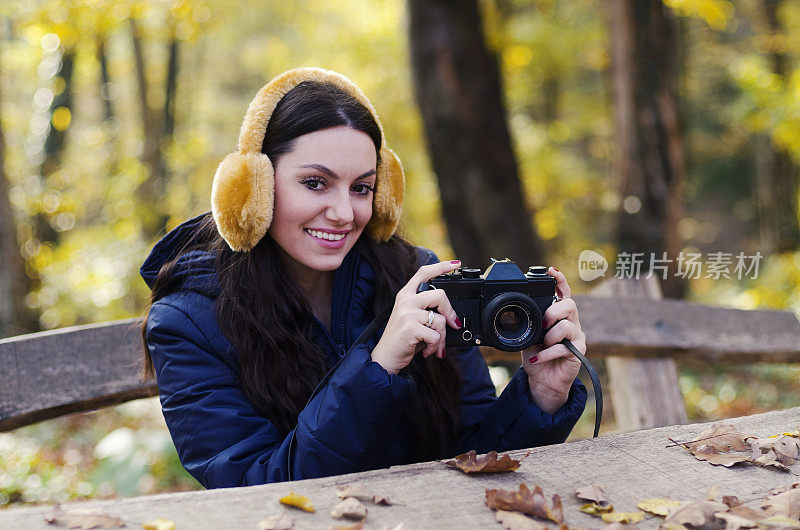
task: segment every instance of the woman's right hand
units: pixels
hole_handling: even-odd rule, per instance
[[[422,343],[424,347],[421,351],[425,358],[435,353],[440,358],[444,357],[446,330],[447,325],[459,330],[462,326],[442,289],[435,289],[416,293],[419,285],[439,275],[452,271],[460,266],[460,260],[423,265],[396,295],[395,303],[383,334],[372,353],[372,360],[378,363],[391,374],[396,374],[410,363]],[[435,308],[433,323],[429,328],[425,325],[429,317],[429,308]]]

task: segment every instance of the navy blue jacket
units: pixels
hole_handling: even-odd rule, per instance
[[[273,423],[256,411],[237,384],[237,354],[215,319],[215,301],[220,292],[211,253],[196,251],[182,254],[175,267],[177,290],[154,303],[147,319],[146,338],[155,368],[164,417],[184,467],[206,488],[242,486],[287,480],[287,458],[290,436],[282,435]],[[299,415],[294,446],[292,479],[328,476],[411,463],[409,430],[404,417],[404,404],[415,394],[416,384],[409,376],[389,374],[369,356],[381,333],[354,349],[325,386]],[[453,455],[475,449],[479,454],[563,442],[585,408],[586,389],[578,379],[573,383],[567,403],[553,415],[541,411],[531,398],[526,374],[520,367],[498,398],[485,362],[477,347],[455,352],[462,381],[460,423]],[[373,319],[374,271],[355,246],[334,273],[331,331],[316,320],[315,337],[332,367]],[[162,264],[173,259],[199,224],[200,216],[179,226],[159,241],[139,271],[151,288]],[[439,261],[431,251],[419,248],[420,265]]]

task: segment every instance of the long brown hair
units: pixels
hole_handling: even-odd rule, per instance
[[[180,288],[172,275],[179,256],[191,250],[205,250],[215,255],[215,267],[221,290],[216,302],[216,322],[238,352],[238,382],[255,409],[286,434],[296,426],[298,415],[328,368],[325,354],[313,339],[313,312],[298,286],[290,277],[279,254],[279,247],[267,233],[250,252],[233,252],[216,229],[210,213],[200,225],[191,245],[181,251],[178,257],[162,265],[153,286],[148,307],[167,294]],[[330,85],[305,82],[292,90],[281,99],[268,123],[262,151],[269,156],[274,165],[281,154],[291,151],[295,139],[304,134],[330,127],[344,125],[368,134],[379,151],[380,132],[370,112],[348,93]],[[460,378],[452,354],[441,359],[416,355],[407,368],[417,385],[417,392],[407,405],[406,420],[413,443],[413,459],[417,461],[448,457],[454,445],[460,405]],[[356,243],[357,250],[374,269],[376,276],[373,310],[376,316],[392,308],[397,291],[404,286],[420,265],[415,247],[395,233],[387,242],[376,242],[364,232]],[[143,378],[155,377],[151,356],[147,345],[145,320],[142,329],[144,348]]]

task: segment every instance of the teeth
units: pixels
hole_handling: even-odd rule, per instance
[[[346,234],[340,234],[336,235],[324,232],[308,229],[307,230],[310,234],[315,237],[332,241],[336,241],[340,240],[344,238]]]

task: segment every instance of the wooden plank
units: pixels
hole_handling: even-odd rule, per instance
[[[715,363],[768,362],[800,362],[800,323],[794,313],[787,311],[763,310],[741,310],[706,306],[678,300],[664,299],[656,301],[650,300],[582,295],[574,297],[579,310],[582,327],[587,336],[587,353],[591,359],[611,355],[642,357],[659,357],[667,355],[680,359],[684,358]],[[519,361],[518,354],[484,349],[488,361]]]
[[[516,472],[498,475],[465,475],[437,461],[339,476],[239,488],[164,494],[124,499],[66,504],[65,508],[96,509],[138,524],[160,517],[174,521],[177,528],[209,529],[226,528],[256,529],[261,519],[286,511],[297,520],[295,528],[326,529],[341,523],[328,515],[338,500],[333,491],[339,485],[360,482],[373,492],[390,498],[398,504],[391,506],[369,506],[365,528],[393,528],[401,522],[409,529],[501,528],[494,520],[494,512],[485,506],[485,490],[489,488],[516,489],[520,483],[542,486],[546,495],[559,494],[563,503],[566,522],[570,527],[600,528],[602,521],[579,511],[581,502],[573,494],[576,488],[594,484],[602,486],[618,511],[633,511],[639,500],[650,497],[669,497],[681,500],[703,500],[708,486],[720,484],[722,494],[736,496],[754,509],[770,489],[796,482],[795,475],[764,467],[750,466],[727,468],[698,461],[681,447],[667,447],[670,437],[682,441],[692,441],[709,423],[660,428],[536,448]],[[723,421],[735,425],[745,434],[763,437],[796,428],[800,423],[799,407],[785,410]],[[43,520],[50,507],[30,507],[0,510],[0,528],[53,529]],[[318,511],[313,514],[283,507],[277,501],[290,490],[310,498]],[[648,516],[636,528],[657,528],[664,518]],[[798,463],[792,466],[794,473],[800,467]]]
[[[0,431],[8,431],[24,425],[74,412],[87,411],[130,400],[158,394],[155,385],[142,383],[138,376],[138,364],[142,356],[142,346],[140,328],[141,318],[136,318],[105,323],[66,328],[0,340]]]

